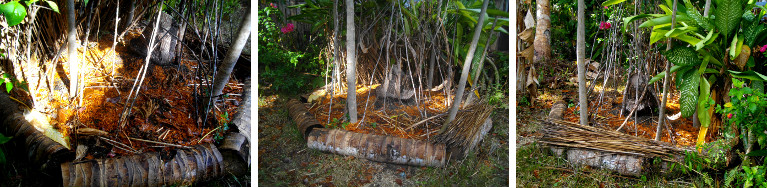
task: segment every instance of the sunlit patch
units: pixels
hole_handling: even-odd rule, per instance
[[[70,144],[70,138],[68,135],[67,129],[62,129],[58,127],[51,125],[49,118],[45,115],[35,110],[33,110],[24,114],[25,120],[27,121],[40,132],[46,136],[54,141],[59,143],[68,149],[71,149]]]

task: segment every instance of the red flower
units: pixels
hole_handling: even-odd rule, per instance
[[[285,27],[281,28],[281,32],[285,34],[293,31],[294,29],[294,25],[292,23],[288,23]]]
[[[608,7],[606,6],[602,7],[605,9],[608,9]]]
[[[727,117],[729,118],[727,119],[731,119],[733,115],[732,113],[728,113]]]
[[[270,7],[274,8],[278,8],[277,7],[274,3],[270,3]]]
[[[608,22],[601,22],[599,28],[600,29],[602,30],[611,28],[611,24]]]

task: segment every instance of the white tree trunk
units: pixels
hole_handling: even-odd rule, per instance
[[[67,0],[67,20],[68,28],[68,51],[69,73],[70,79],[69,90],[70,98],[73,98],[77,96],[78,82],[78,71],[79,60],[76,53],[77,52],[76,31],[76,25],[74,4],[74,0]]]
[[[224,87],[228,81],[235,64],[240,56],[242,50],[247,42],[250,35],[251,27],[251,13],[250,9],[247,9],[247,12],[244,18],[238,33],[237,38],[233,41],[232,45],[227,53],[227,55],[218,69],[214,78],[213,93],[211,100],[215,101],[217,96],[221,95]],[[207,102],[203,104],[209,104]]]
[[[347,107],[351,123],[357,122],[356,97],[356,48],[355,37],[354,14],[354,0],[345,0],[346,8],[347,21],[346,23],[347,29],[347,39],[346,43],[347,57],[346,55],[347,68],[346,72],[348,89],[347,90]]]
[[[585,7],[584,0],[578,0],[578,9],[577,42],[577,63],[578,75],[579,97],[580,113],[580,124],[588,125],[588,106],[586,86],[585,69],[585,11]]]
[[[454,120],[460,105],[465,88],[466,83],[469,71],[470,71],[471,65],[480,35],[483,24],[486,18],[485,15],[489,0],[484,0],[479,19],[478,23],[474,29],[474,33],[470,47],[467,53],[466,58],[464,62],[458,87],[454,96],[453,102],[449,110],[448,117],[446,121],[440,131],[443,132],[452,120]]]

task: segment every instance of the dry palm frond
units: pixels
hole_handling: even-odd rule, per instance
[[[675,147],[667,143],[656,141],[649,139],[630,135],[615,131],[602,129],[598,128],[560,120],[550,119],[543,121],[544,126],[541,130],[542,136],[540,142],[551,145],[575,148],[589,149],[608,152],[633,155],[651,158],[658,157],[664,160],[673,160],[682,155],[683,157],[685,149]]]
[[[486,120],[492,113],[493,107],[483,100],[482,101],[467,107],[463,110],[458,112],[455,119],[447,126],[446,130],[438,135],[435,139],[436,142],[445,144],[452,148],[459,148],[466,153],[474,148],[482,137],[482,127]]]

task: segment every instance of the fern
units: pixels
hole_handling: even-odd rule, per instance
[[[724,181],[724,186],[728,188],[731,187],[732,182],[737,178],[740,179],[738,178],[742,175],[738,172],[740,172],[740,168],[733,168],[733,169],[729,171],[725,174]]]

